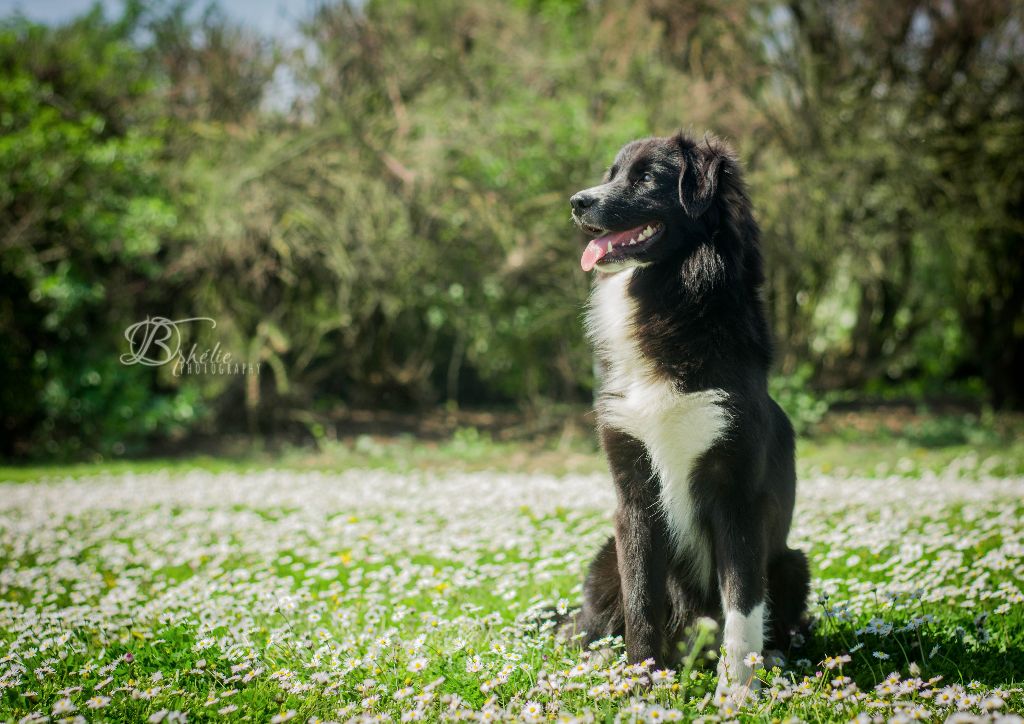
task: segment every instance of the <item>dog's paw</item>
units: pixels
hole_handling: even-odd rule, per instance
[[[580,617],[582,613],[581,609],[577,609],[563,614],[558,614],[555,619],[555,638],[557,642],[567,645],[581,646],[585,633],[580,624]]]
[[[718,704],[731,702],[738,706],[756,700],[761,690],[761,681],[757,678],[754,666],[754,662],[748,659],[744,660],[727,661],[727,657],[722,657],[718,663],[718,681],[714,701]]]
[[[611,647],[605,647],[600,649],[593,651],[589,661],[593,669],[599,669],[611,666],[618,659],[618,655]]]
[[[761,682],[755,678],[748,684],[733,684],[726,678],[720,677],[713,700],[716,707],[720,709],[724,705],[729,704],[736,708],[755,702],[759,698],[761,689]]]

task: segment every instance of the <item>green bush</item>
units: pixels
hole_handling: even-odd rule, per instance
[[[769,387],[771,395],[788,415],[798,435],[806,434],[823,419],[829,408],[828,402],[821,394],[814,391],[811,385],[812,371],[810,365],[803,365],[796,373],[789,375],[776,375],[771,378]]]
[[[581,319],[589,282],[576,263],[584,238],[569,224],[567,196],[596,181],[620,144],[633,137],[687,127],[730,137],[744,160],[763,235],[768,274],[766,296],[778,342],[780,375],[771,387],[802,432],[815,425],[834,391],[967,389],[999,406],[1024,406],[1019,371],[1024,363],[1024,268],[1020,202],[1024,171],[1024,69],[1013,47],[1024,10],[1008,2],[977,18],[932,13],[925,5],[859,0],[839,14],[823,1],[711,3],[696,13],[687,4],[371,0],[320,6],[299,28],[305,47],[294,53],[232,25],[214,8],[196,17],[187,4],[128,4],[122,18],[108,21],[98,9],[63,27],[43,27],[14,17],[0,25],[0,252],[0,455],[115,454],[199,430],[323,430],[323,419],[349,407],[414,407],[435,404],[526,404],[587,401],[594,381]],[[167,371],[119,366],[125,326],[150,316],[215,318],[217,329],[196,330],[195,343],[222,348],[263,368],[259,378],[212,376],[176,378]],[[291,86],[286,108],[270,91]],[[926,22],[928,32],[899,33]]]
[[[188,427],[202,408],[194,391],[161,389],[150,369],[124,367],[117,362],[125,326],[144,313],[147,301],[161,299],[168,291],[152,286],[162,277],[164,261],[159,255],[163,239],[179,222],[161,176],[163,143],[151,129],[157,121],[149,101],[156,78],[131,38],[138,28],[131,8],[120,23],[105,22],[97,11],[66,27],[52,30],[15,19],[0,27],[0,231],[0,282],[6,293],[0,309],[0,399],[2,403],[2,454],[81,455],[87,453],[121,453]]]

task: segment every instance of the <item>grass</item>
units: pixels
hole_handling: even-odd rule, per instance
[[[228,446],[214,454],[197,454],[61,464],[0,464],[0,481],[29,482],[55,478],[164,471],[246,472],[272,468],[337,472],[355,468],[407,473],[416,471],[447,472],[512,471],[561,475],[604,472],[608,469],[590,428],[577,420],[559,435],[509,439],[503,434],[471,426],[457,426],[448,434],[424,439],[408,433],[355,434],[333,439],[321,439],[317,445],[269,445],[260,441]],[[1024,417],[1007,415],[920,414],[903,411],[891,413],[877,411],[830,415],[818,428],[799,438],[797,449],[798,470],[802,477],[824,474],[876,477],[895,474],[911,478],[952,468],[961,473],[1003,476],[1024,475]]]
[[[541,612],[579,602],[581,577],[591,554],[610,531],[611,493],[600,457],[581,436],[550,445],[507,442],[468,428],[445,440],[363,437],[272,457],[259,451],[228,460],[215,457],[0,469],[7,484],[0,512],[0,721],[83,715],[87,720],[171,721],[184,712],[190,721],[347,720],[359,716],[445,718],[559,718],[650,720],[707,717],[828,721],[858,716],[945,718],[958,710],[978,717],[1024,709],[1020,672],[1024,671],[1024,504],[1020,443],[1000,432],[935,446],[873,424],[856,436],[834,429],[801,444],[802,491],[792,540],[808,552],[814,575],[814,630],[802,646],[787,652],[785,666],[762,673],[764,693],[755,703],[713,702],[714,668],[700,652],[665,677],[565,645],[553,638]]]

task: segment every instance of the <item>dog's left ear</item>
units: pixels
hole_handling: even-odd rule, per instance
[[[682,167],[679,179],[679,200],[687,214],[694,219],[704,214],[710,206],[718,187],[718,183],[724,157],[718,150],[708,145],[703,148],[697,145],[684,149]]]

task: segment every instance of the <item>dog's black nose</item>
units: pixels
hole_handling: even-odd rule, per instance
[[[597,198],[584,190],[573,195],[570,199],[570,204],[573,209],[577,211],[588,208],[594,204]]]

